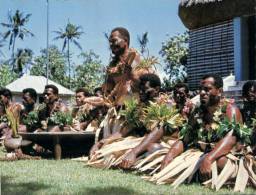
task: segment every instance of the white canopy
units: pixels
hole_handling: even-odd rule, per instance
[[[28,88],[34,88],[38,94],[42,94],[44,90],[44,88],[46,84],[46,77],[42,76],[36,76],[28,75],[24,75],[6,86],[6,87],[14,93],[22,93],[23,89]],[[48,84],[52,84],[56,86],[59,90],[59,94],[62,95],[74,95],[74,92],[53,81],[49,80],[48,79]]]

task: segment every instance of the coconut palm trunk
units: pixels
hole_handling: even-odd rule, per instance
[[[12,71],[13,73],[15,68],[14,57],[14,53],[15,45],[16,37],[13,38],[12,52]]]
[[[68,49],[67,47],[68,59],[68,64],[69,78],[69,89],[71,89],[71,71],[70,58],[70,53],[69,42],[69,38],[67,41],[67,45]]]
[[[79,39],[81,35],[84,32],[80,31],[82,27],[74,25],[69,22],[68,23],[66,27],[65,26],[65,31],[64,29],[60,29],[60,31],[53,31],[59,35],[53,39],[55,40],[59,39],[63,39],[64,41],[62,49],[62,51],[64,51],[67,45],[67,52],[68,58],[67,56],[68,61],[68,65],[69,83],[69,88],[71,88],[71,72],[70,55],[70,43],[74,43],[81,51],[82,49],[82,48],[79,43],[78,43],[76,39]]]

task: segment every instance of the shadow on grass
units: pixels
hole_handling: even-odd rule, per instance
[[[38,191],[44,189],[52,187],[49,185],[41,184],[37,182],[23,182],[15,183],[11,182],[12,178],[8,176],[2,176],[1,179],[1,190],[2,194],[20,194],[37,194]]]
[[[85,188],[84,191],[79,191],[78,195],[79,194],[90,195],[105,195],[103,194],[112,195],[147,195],[143,193],[139,193],[131,189],[128,189],[124,187],[119,187],[111,186],[113,187],[109,187],[99,188],[100,187],[94,188]]]

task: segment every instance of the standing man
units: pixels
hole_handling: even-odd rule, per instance
[[[106,79],[103,88],[104,95],[108,97],[109,100],[113,102],[117,105],[122,105],[125,99],[125,96],[135,92],[139,92],[138,84],[139,78],[142,74],[153,72],[151,69],[139,69],[135,68],[140,64],[140,55],[135,49],[129,48],[130,41],[130,37],[129,33],[127,29],[121,27],[117,27],[111,31],[111,34],[109,38],[109,43],[111,51],[113,55],[112,60],[107,68]]]

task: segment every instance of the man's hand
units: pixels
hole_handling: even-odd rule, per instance
[[[173,159],[172,156],[169,156],[167,154],[161,164],[161,170],[162,170],[169,164],[170,164]]]
[[[127,154],[123,159],[121,163],[120,162],[119,167],[126,169],[132,168],[130,167],[133,166],[136,161],[136,154],[132,151],[128,153]]]
[[[90,160],[91,158],[92,160],[96,152],[97,151],[101,148],[103,144],[100,142],[98,142],[94,144],[89,153]]]
[[[210,156],[206,154],[206,155],[202,161],[200,167],[200,174],[202,175],[202,179],[205,181],[211,177],[211,166],[212,162],[209,157]]]
[[[73,128],[78,131],[82,130],[81,129],[80,124],[79,122],[76,122],[73,124]]]
[[[111,67],[107,68],[107,72],[112,74],[117,73],[118,73],[119,69],[117,66],[115,67]]]

